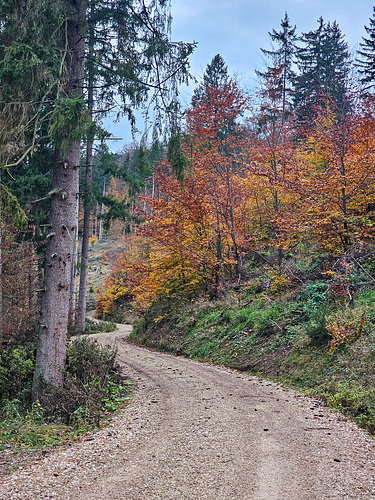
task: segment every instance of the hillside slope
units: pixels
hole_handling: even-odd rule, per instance
[[[251,293],[242,304],[233,296],[228,296],[221,301],[211,302],[202,299],[188,304],[175,303],[169,299],[161,300],[152,306],[136,326],[130,338],[134,342],[164,351],[203,361],[207,361],[275,380],[322,399],[332,408],[342,411],[371,432],[375,432],[375,365],[374,290],[363,290],[356,295],[349,308],[328,300],[324,283],[310,283],[292,293],[288,291],[273,297],[266,293]],[[346,337],[344,328],[335,336],[334,325],[340,325],[340,320],[348,330]]]

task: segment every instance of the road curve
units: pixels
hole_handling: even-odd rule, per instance
[[[196,500],[211,499],[230,500],[375,499],[375,442],[365,433],[339,415],[334,415],[315,401],[276,384],[225,369],[143,349],[128,343],[125,338],[131,328],[122,325],[117,332],[96,336],[105,344],[115,343],[125,372],[137,385],[136,396],[127,409],[113,419],[110,426],[93,435],[90,440],[52,453],[40,463],[24,468],[0,485],[0,499],[128,500],[177,499]]]

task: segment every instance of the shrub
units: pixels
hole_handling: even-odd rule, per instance
[[[327,327],[328,318],[331,312],[331,307],[329,303],[324,302],[314,309],[310,310],[309,317],[310,321],[305,325],[306,332],[312,344],[316,346],[327,345],[330,338]]]
[[[114,410],[123,402],[129,391],[128,383],[124,383],[116,357],[116,351],[108,347],[101,348],[97,342],[81,337],[68,344],[65,371],[63,388],[52,388],[48,390],[46,399],[43,403],[43,415],[49,421],[60,421],[67,424],[99,424],[101,415],[108,410]],[[0,391],[1,413],[4,418],[10,419],[27,417],[32,408],[31,403],[31,393],[33,374],[35,361],[34,356],[34,347],[32,343],[24,346],[10,346],[0,354]]]
[[[302,290],[299,298],[303,303],[303,307],[304,313],[310,316],[311,312],[318,309],[327,299],[329,295],[328,288],[328,283],[324,282],[314,282],[312,283],[307,283]]]
[[[359,318],[355,318],[352,314],[353,317],[348,319],[337,316],[327,325],[327,329],[328,333],[332,338],[329,342],[330,347],[329,352],[332,353],[342,345],[348,344],[353,341],[360,336],[364,328],[366,322],[365,313],[363,313]]]
[[[287,275],[283,274],[281,269],[274,269],[270,274],[270,286],[269,288],[272,293],[277,294],[281,293],[281,292],[286,290],[290,285],[290,281]]]
[[[327,319],[330,315],[332,306],[329,300],[328,282],[319,282],[311,282],[306,284],[300,292],[299,299],[302,305],[302,310],[303,320],[306,322],[305,329],[308,336],[313,345],[319,346],[328,343],[329,339],[330,339],[327,328]]]
[[[31,398],[31,387],[35,361],[34,354],[34,347],[31,343],[29,344],[16,346],[10,345],[1,352],[0,359],[0,400],[3,406],[9,401],[16,400],[20,403],[28,405]]]
[[[97,342],[83,337],[74,340],[68,347],[65,371],[64,384],[62,388],[51,388],[47,394],[45,405],[44,414],[47,419],[55,420],[57,415],[59,421],[71,425],[84,424],[94,424],[99,425],[101,416],[104,411],[116,409],[120,403],[124,401],[129,390],[127,384],[123,384],[119,366],[116,360],[117,351],[109,347],[101,348]]]

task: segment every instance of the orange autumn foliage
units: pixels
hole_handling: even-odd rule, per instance
[[[360,105],[351,113],[340,119],[336,117],[330,108],[321,109],[306,140],[297,145],[289,166],[279,183],[284,186],[292,193],[294,199],[279,215],[278,224],[283,234],[283,244],[287,246],[303,240],[332,253],[341,253],[356,242],[372,239],[375,234],[374,212],[375,192],[375,110],[374,101],[369,101]]]
[[[113,264],[111,275],[106,280],[103,287],[98,294],[96,304],[96,309],[98,317],[102,318],[113,315],[117,309],[122,309],[126,306],[135,305],[138,311],[143,311],[158,293],[158,289],[151,291],[145,284],[148,273],[148,266],[147,243],[141,238],[132,235],[127,238],[127,250],[118,255]]]
[[[146,204],[150,211],[143,214],[146,220],[140,231],[150,240],[151,277],[164,283],[165,290],[168,294],[177,288],[189,294],[203,287],[210,287],[214,294],[222,276],[240,265],[241,254],[246,250],[247,241],[243,228],[244,208],[242,202],[245,196],[243,179],[245,175],[244,167],[241,157],[245,147],[245,130],[236,123],[237,118],[245,111],[247,99],[234,83],[229,83],[224,90],[207,89],[207,100],[198,104],[188,112],[184,153],[188,161],[188,168],[182,185],[175,177],[168,163],[164,162],[156,172],[154,179],[158,187],[159,198],[148,199]]]
[[[260,252],[271,245],[292,249],[303,243],[305,248],[339,254],[358,242],[371,240],[375,234],[375,100],[362,101],[341,117],[336,116],[329,104],[319,110],[309,130],[297,141],[292,119],[279,130],[272,130],[257,136],[254,131],[238,123],[239,119],[248,109],[248,99],[235,83],[229,82],[225,89],[207,89],[206,97],[188,112],[181,146],[187,166],[182,184],[177,178],[170,163],[165,158],[154,172],[145,196],[139,198],[137,213],[145,221],[136,228],[131,249],[117,263],[98,300],[99,312],[110,313],[120,301],[131,304],[142,313],[160,295],[193,297],[202,292],[217,298],[225,277],[240,276],[243,260],[250,249]],[[277,134],[277,140],[270,136],[271,132]]]

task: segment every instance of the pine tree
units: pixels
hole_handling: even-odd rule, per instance
[[[360,44],[360,50],[358,50],[357,67],[359,68],[360,80],[368,89],[372,88],[375,84],[375,7],[373,7],[373,17],[369,19],[370,25],[365,27],[366,33],[368,34],[368,38],[363,37],[363,40]]]
[[[304,120],[314,117],[314,107],[324,106],[327,100],[335,103],[335,108],[341,110],[347,107],[347,81],[350,68],[350,56],[348,50],[348,46],[336,21],[325,23],[322,17],[318,21],[319,25],[316,30],[302,34],[301,40],[304,45],[297,52],[297,61],[300,74],[295,78],[295,87],[294,102],[299,120]]]

